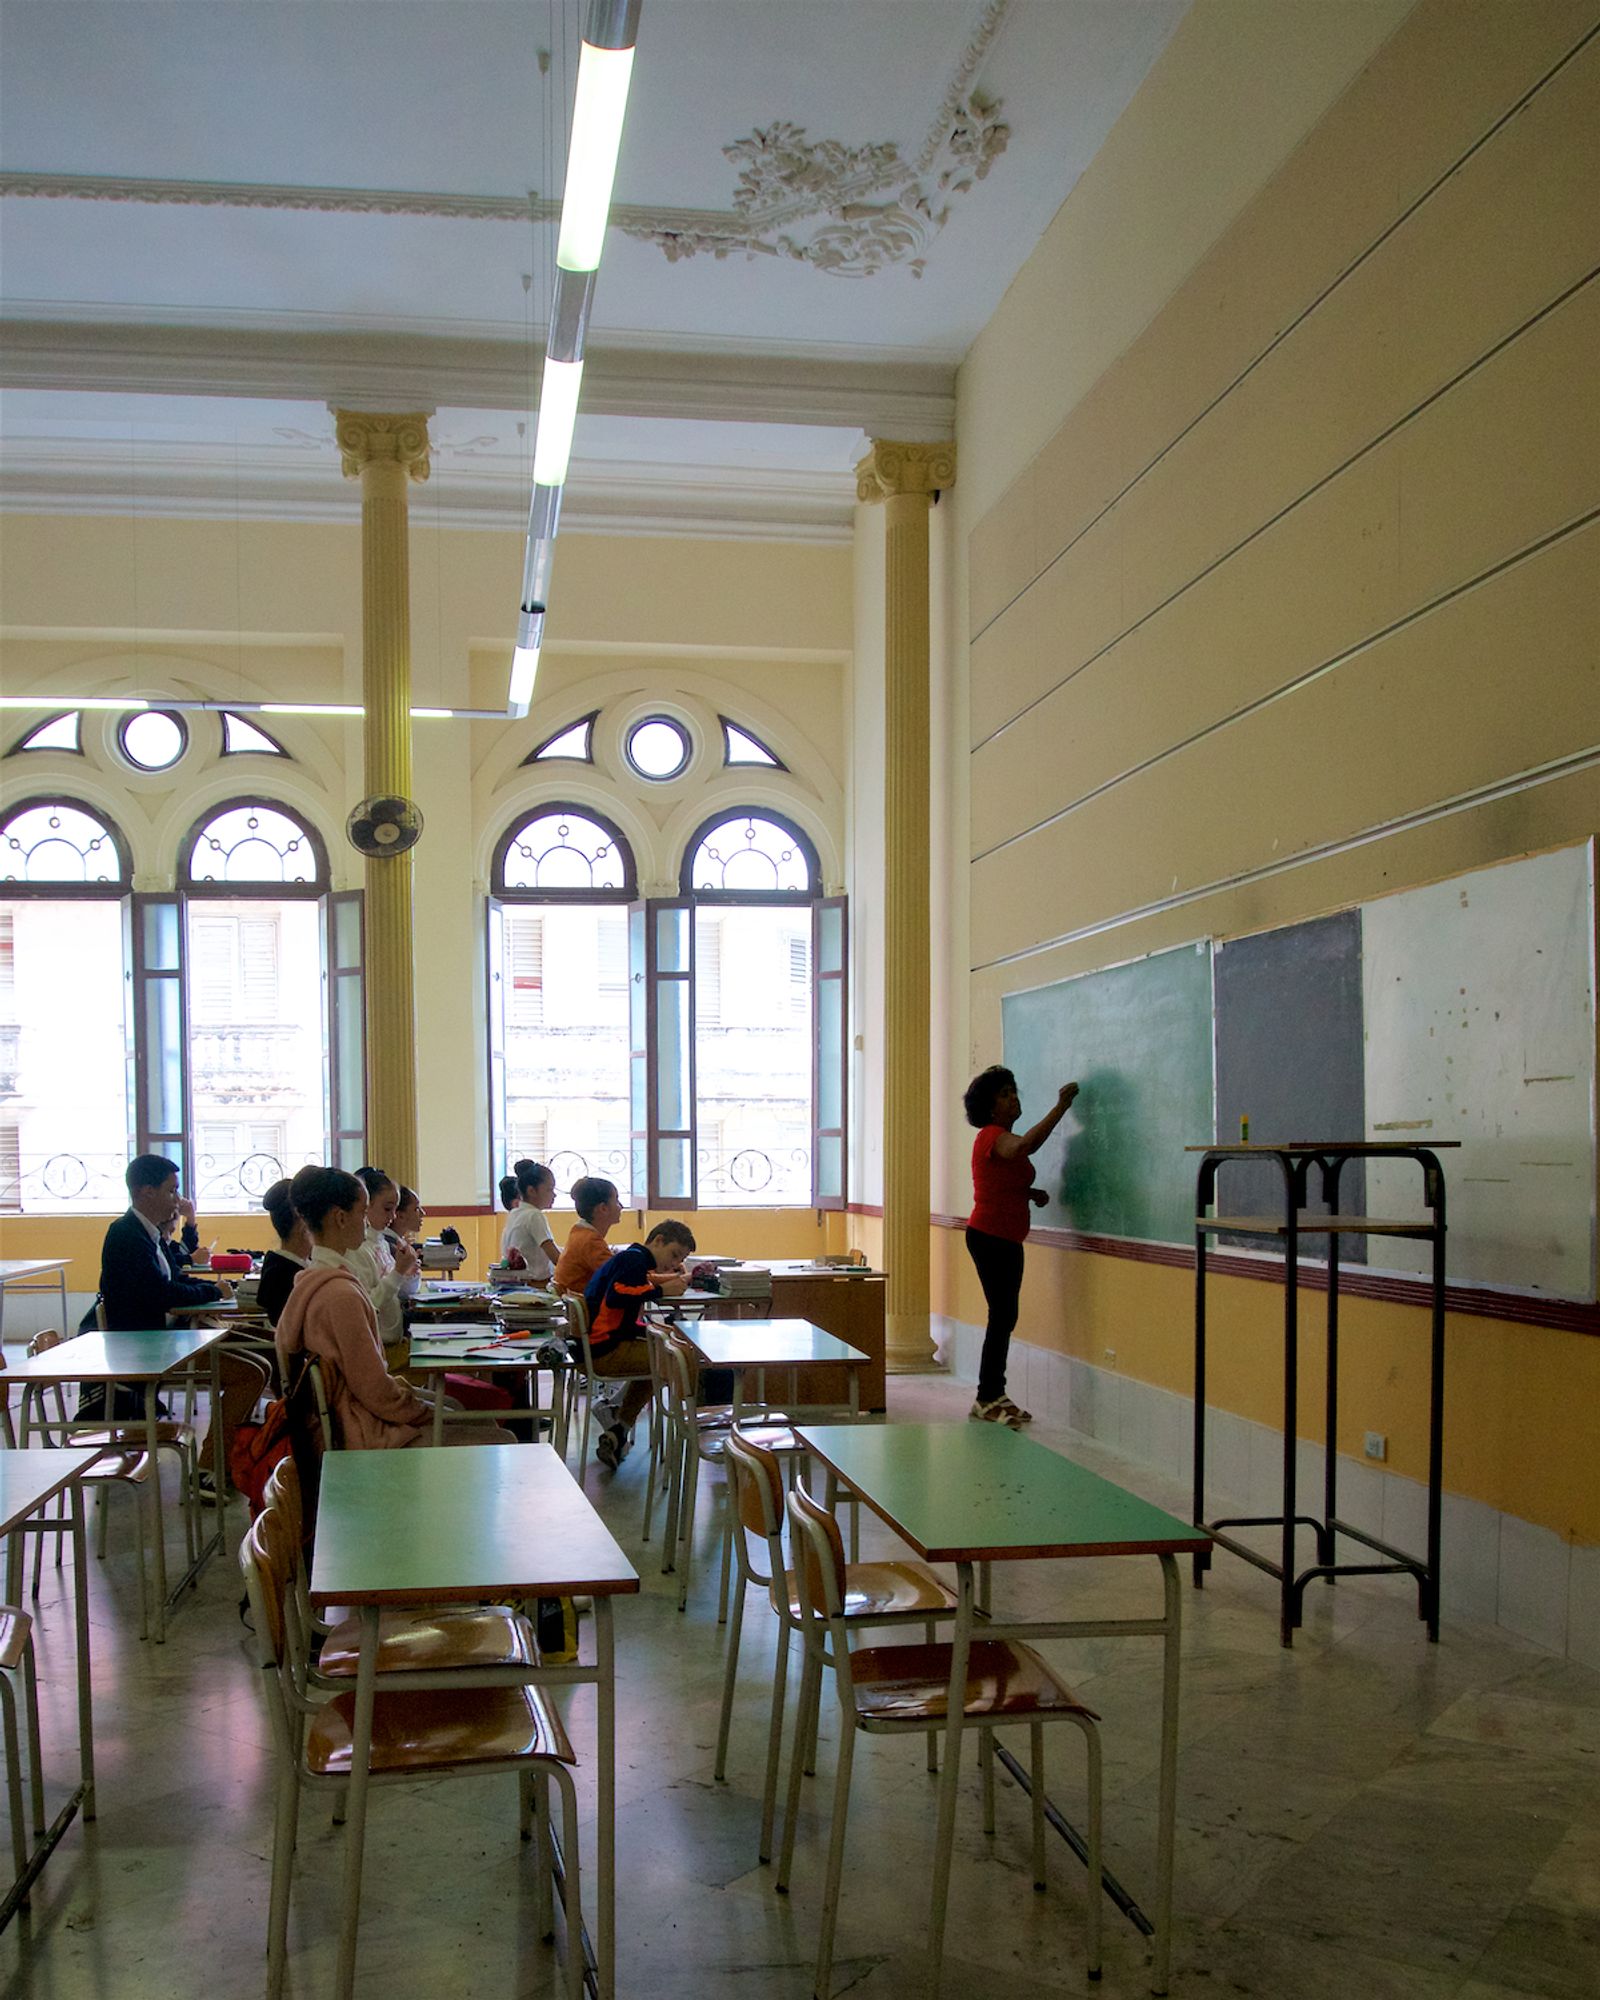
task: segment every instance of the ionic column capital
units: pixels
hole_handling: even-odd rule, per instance
[[[420,482],[429,478],[428,412],[385,414],[345,410],[329,405],[336,422],[336,440],[342,455],[342,471],[347,478],[358,478],[369,465],[395,464],[413,481]]]
[[[903,495],[935,493],[952,487],[956,476],[956,449],[954,440],[930,444],[873,439],[869,453],[857,465],[857,498],[862,502],[885,500]]]

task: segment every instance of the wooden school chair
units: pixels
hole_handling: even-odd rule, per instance
[[[662,1572],[678,1569],[680,1611],[685,1611],[693,1559],[693,1540],[701,1469],[708,1466],[723,1469],[722,1541],[718,1623],[727,1622],[731,1576],[734,1510],[725,1458],[727,1442],[733,1428],[731,1408],[701,1409],[698,1401],[699,1353],[687,1337],[670,1328],[664,1335],[663,1349],[668,1397],[669,1428],[668,1447],[669,1485]],[[770,1412],[761,1423],[742,1425],[742,1434],[776,1455],[795,1458],[804,1448],[781,1412]]]
[[[0,1604],[0,1722],[3,1732],[7,1790],[15,1879],[20,1878],[27,1867],[29,1851],[19,1743],[17,1686],[20,1680],[27,1721],[27,1760],[33,1832],[42,1836],[46,1830],[36,1666],[30,1614],[13,1606]],[[24,1898],[20,1907],[28,1908],[28,1898]]]
[[[947,1723],[952,1647],[946,1642],[850,1649],[846,1612],[848,1574],[840,1531],[831,1514],[799,1486],[787,1500],[805,1659],[800,1700],[801,1716],[808,1712],[825,1670],[831,1670],[840,1708],[840,1732],[814,1992],[818,2000],[828,2000],[843,1861],[855,1734],[924,1734]],[[1089,1977],[1098,1979],[1101,1959],[1101,1756],[1097,1719],[1034,1649],[1013,1641],[974,1638],[970,1646],[963,1716],[979,1726],[985,1834],[994,1833],[992,1730],[998,1725],[1026,1725],[1030,1731],[1034,1885],[1041,1890],[1046,1880],[1043,1726],[1069,1722],[1084,1734],[1088,1762],[1087,1949]],[[782,1852],[776,1887],[786,1893],[791,1873],[806,1730],[797,1722],[791,1761]],[[935,1880],[947,1880],[949,1854],[935,1855]]]
[[[149,1609],[146,1564],[146,1525],[143,1489],[148,1485],[150,1462],[146,1453],[130,1444],[100,1449],[100,1456],[80,1475],[83,1490],[94,1494],[97,1517],[96,1557],[105,1560],[108,1540],[107,1493],[119,1489],[130,1493],[135,1511],[135,1551],[140,1613],[139,1638],[147,1638]],[[43,1407],[47,1384],[25,1384],[21,1412],[23,1445],[28,1444],[30,1423],[36,1422],[44,1446],[76,1443],[75,1438],[55,1433]],[[62,1568],[62,1537],[71,1533],[69,1503],[63,1498],[39,1517],[56,1536],[55,1567]],[[36,1540],[31,1596],[37,1600],[41,1586],[43,1533]],[[61,1340],[60,1333],[46,1331],[30,1342],[28,1353],[43,1352]],[[6,1406],[4,1427],[8,1446],[12,1441],[10,1411]],[[64,1406],[59,1388],[55,1390],[57,1405],[64,1417]],[[5,1370],[4,1357],[0,1354],[0,1374]],[[20,1567],[15,1588],[20,1589]]]
[[[520,1685],[379,1690],[374,1699],[371,1764],[372,1784],[410,1785],[420,1779],[512,1774],[518,1778],[521,1835],[533,1842],[541,1934],[554,1936],[548,1796],[552,1780],[561,1796],[568,2000],[581,2000],[584,1978],[576,1797],[571,1768],[577,1762],[559,1715],[540,1688]],[[286,1974],[288,1910],[302,1786],[342,1793],[350,1775],[355,1695],[350,1687],[321,1701],[308,1672],[309,1635],[299,1620],[292,1583],[294,1553],[283,1513],[267,1508],[250,1527],[240,1548],[278,1768],[269,1918],[267,1985],[268,2000],[281,2000]]]
[[[452,1607],[408,1608],[380,1612],[377,1669],[378,1673],[427,1672],[533,1667],[539,1663],[540,1653],[532,1621],[509,1606]],[[318,1688],[337,1692],[353,1685],[359,1664],[359,1619],[352,1617],[327,1625],[315,1617],[309,1601],[300,1477],[291,1457],[276,1464],[265,1488],[265,1510],[277,1512],[284,1524],[291,1553],[290,1585],[301,1629],[323,1635],[316,1659],[308,1665],[308,1679]]]
[[[763,1863],[770,1862],[781,1749],[790,1641],[801,1631],[797,1578],[785,1565],[783,1538],[785,1511],[783,1471],[777,1456],[741,1431],[728,1436],[726,1466],[733,1485],[734,1522],[733,1543],[738,1571],[733,1594],[714,1777],[724,1782],[737,1674],[745,1594],[752,1586],[766,1591],[778,1624],[758,1856]],[[849,1628],[921,1622],[927,1641],[935,1639],[936,1621],[954,1614],[957,1600],[933,1570],[915,1561],[891,1561],[846,1564],[842,1615]],[[810,1752],[803,1760],[808,1771],[815,1759],[816,1705],[795,1720]],[[756,1536],[765,1542],[768,1571],[757,1569],[749,1543]],[[929,1769],[937,1769],[937,1730],[929,1729]]]

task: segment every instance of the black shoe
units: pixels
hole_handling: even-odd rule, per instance
[[[614,1471],[625,1457],[630,1441],[627,1431],[620,1423],[602,1431],[596,1445],[597,1459],[602,1466]]]

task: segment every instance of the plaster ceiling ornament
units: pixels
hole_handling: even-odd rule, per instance
[[[782,121],[722,148],[726,157],[740,168],[731,213],[666,221],[622,211],[616,219],[623,232],[658,245],[671,262],[706,252],[714,257],[771,255],[803,262],[838,277],[869,277],[892,265],[903,265],[915,278],[923,276],[928,245],[950,216],[952,199],[971,190],[1006,148],[1011,130],[1000,118],[1001,104],[975,91],[941,107],[941,125],[913,166],[892,141],[850,147],[838,140],[809,141],[804,128]]]

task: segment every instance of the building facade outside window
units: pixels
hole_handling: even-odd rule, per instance
[[[631,1201],[628,907],[636,895],[636,865],[627,841],[615,826],[575,807],[552,806],[522,818],[502,840],[495,859],[489,917],[488,991],[490,1008],[491,1121],[496,1180],[516,1158],[533,1157],[552,1166],[562,1202],[575,1179],[594,1174],[613,1180]]]
[[[822,896],[817,853],[801,830],[767,812],[720,813],[687,843],[678,897],[638,900],[634,857],[620,831],[595,814],[560,805],[543,807],[514,824],[496,850],[489,913],[491,1164],[496,1179],[524,1155],[550,1163],[562,1198],[578,1176],[595,1172],[616,1182],[627,1204],[642,1207],[843,1205],[843,903]]]
[[[87,807],[67,800],[24,800],[0,822],[0,1213],[101,1212],[123,1206],[133,1048],[126,973],[126,913],[131,881],[129,853],[118,828]]]
[[[123,1170],[131,1154],[155,1150],[178,1160],[185,1187],[211,1212],[254,1210],[266,1186],[308,1160],[358,1165],[365,1151],[361,898],[330,892],[327,857],[314,830],[287,810],[264,800],[236,800],[209,813],[183,841],[173,890],[135,893],[126,842],[107,820],[70,800],[28,800],[0,821],[0,1211],[104,1212],[124,1205]]]

